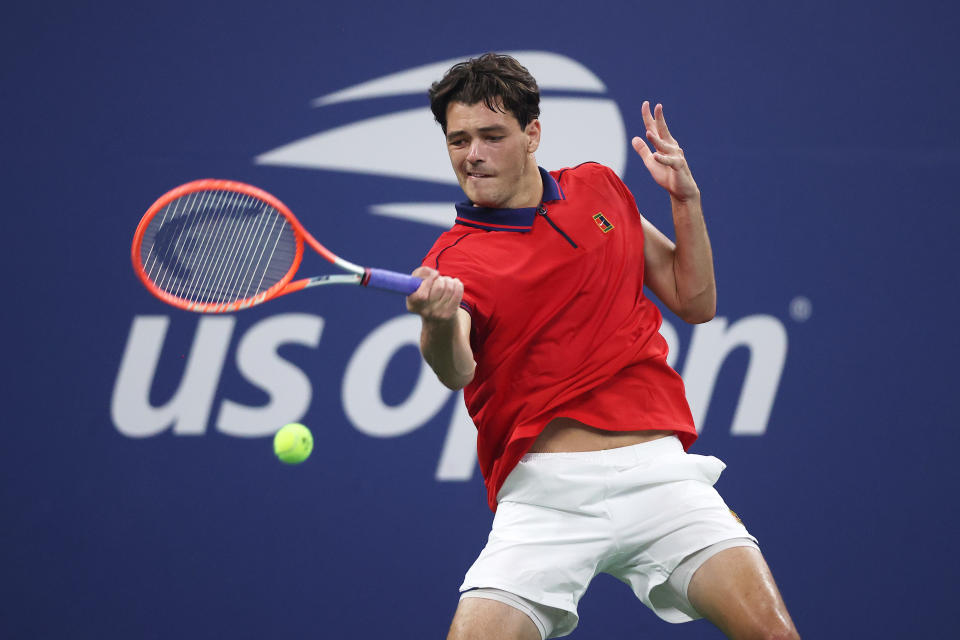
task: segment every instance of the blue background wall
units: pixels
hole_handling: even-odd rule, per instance
[[[384,203],[444,203],[461,199],[457,186],[431,179],[256,162],[259,156],[293,141],[427,104],[421,92],[312,105],[312,100],[383,76],[489,50],[553,52],[558,65],[578,63],[603,85],[554,91],[588,106],[611,100],[623,120],[622,175],[652,222],[672,234],[668,201],[626,145],[642,128],[640,101],[660,101],[700,183],[717,263],[721,312],[700,336],[667,313],[677,367],[700,394],[701,436],[693,451],[716,455],[730,465],[717,486],[759,539],[801,632],[810,638],[914,638],[952,636],[956,531],[957,349],[956,186],[959,164],[957,8],[951,3],[586,3],[418,3],[129,3],[112,1],[6,10],[0,37],[5,300],[0,480],[0,635],[12,638],[443,637],[456,604],[456,587],[487,536],[491,516],[463,438],[459,399],[425,382],[400,297],[344,288],[302,293],[229,318],[201,318],[163,306],[143,289],[129,267],[129,242],[140,215],[163,191],[197,177],[223,177],[249,181],[279,196],[334,250],[357,262],[407,271],[416,265],[442,227],[375,212]],[[648,612],[617,581],[601,575],[583,600],[577,638],[719,638],[706,622],[670,627]],[[418,167],[427,148],[442,154],[442,138],[367,129],[352,144],[329,147],[329,163],[358,152],[376,166]],[[272,457],[269,432],[296,418],[313,428],[317,448],[307,464],[285,468]],[[544,140],[566,138],[564,123],[544,111]],[[691,382],[690,361],[710,363],[717,378]],[[284,390],[257,383],[257,370],[286,375]],[[595,126],[607,144],[613,120],[584,117],[578,127]],[[752,413],[735,427],[740,398]],[[189,365],[198,367],[189,387],[180,385]]]

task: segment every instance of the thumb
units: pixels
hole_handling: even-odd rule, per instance
[[[439,273],[439,272],[431,268],[424,266],[420,266],[412,271],[411,275],[418,277],[422,279],[426,279],[431,276],[436,277]]]
[[[645,160],[652,154],[644,139],[638,136],[632,138],[631,143],[635,151]]]

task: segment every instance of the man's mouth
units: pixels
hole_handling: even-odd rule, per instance
[[[466,175],[471,178],[484,178],[491,177],[489,174],[473,172],[467,172]]]

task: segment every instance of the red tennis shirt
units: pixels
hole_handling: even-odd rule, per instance
[[[487,488],[490,507],[496,511],[496,496],[503,482],[551,419],[565,416],[600,429],[616,431],[655,429],[674,430],[686,449],[697,437],[681,378],[666,362],[668,347],[659,330],[662,319],[659,309],[644,296],[644,239],[639,212],[631,193],[613,171],[599,164],[589,163],[553,172],[540,169],[545,189],[539,207],[516,209],[490,209],[458,204],[456,224],[438,239],[422,263],[464,283],[463,306],[472,316],[471,345],[477,365],[474,379],[464,390],[465,403],[478,431],[478,459]]]

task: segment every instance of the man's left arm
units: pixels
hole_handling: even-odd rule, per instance
[[[700,323],[708,321],[714,317],[716,310],[716,288],[712,252],[701,205],[700,192],[694,180],[682,150],[667,128],[661,104],[657,104],[652,114],[648,102],[644,101],[641,110],[646,127],[646,137],[656,150],[652,152],[642,138],[635,137],[632,143],[654,180],[670,194],[676,241],[675,244],[646,219],[642,219],[644,234],[645,283],[669,309],[687,322]]]

